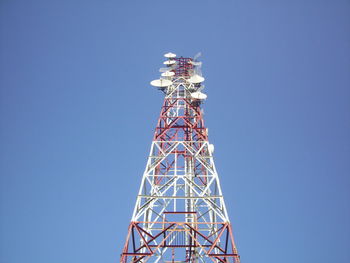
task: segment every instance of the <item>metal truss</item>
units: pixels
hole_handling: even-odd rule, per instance
[[[208,140],[208,131],[205,127],[201,107],[201,101],[191,98],[191,92],[199,91],[200,87],[188,82],[187,67],[179,67],[172,85],[164,89],[165,97],[151,147],[146,167],[142,179],[121,259],[121,263],[136,262],[225,262],[240,263],[239,257],[234,241],[230,222],[227,212],[212,154],[212,148]],[[186,58],[181,58],[179,65],[186,65]]]

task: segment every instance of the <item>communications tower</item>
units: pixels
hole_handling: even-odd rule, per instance
[[[213,158],[214,146],[208,142],[208,129],[205,127],[201,105],[208,96],[202,92],[204,79],[200,73],[201,62],[197,61],[197,56],[193,58],[176,57],[174,53],[167,53],[165,63],[166,67],[161,69],[161,78],[152,81],[151,85],[157,87],[165,96],[159,119],[155,131],[148,159],[141,183],[131,221],[128,230],[126,241],[121,256],[120,263],[148,262],[153,263],[178,263],[186,262],[193,263],[208,262],[239,263],[240,259],[234,241],[231,225],[226,208]]]

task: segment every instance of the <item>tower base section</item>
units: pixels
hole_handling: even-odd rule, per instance
[[[131,222],[128,231],[127,239],[121,257],[121,263],[126,263],[149,262],[154,263],[158,262],[163,263],[177,263],[188,262],[192,263],[203,262],[209,262],[238,263],[240,262],[234,242],[230,223],[226,222],[165,222]]]

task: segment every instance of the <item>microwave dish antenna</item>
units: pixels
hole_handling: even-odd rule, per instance
[[[164,77],[171,77],[175,75],[176,74],[172,71],[166,71],[162,73],[161,76]]]
[[[173,82],[171,80],[165,79],[158,79],[151,81],[150,84],[155,87],[164,88],[169,86],[172,85]]]
[[[192,66],[197,66],[201,67],[202,66],[202,62],[198,61],[190,61],[187,63],[194,65]]]
[[[191,95],[192,99],[203,100],[205,100],[207,97],[207,95],[201,92],[198,91],[196,92],[191,93]]]
[[[171,66],[175,64],[177,62],[174,60],[166,60],[168,61],[164,61],[163,64],[167,66]]]
[[[172,59],[176,57],[176,54],[170,52],[165,54],[164,53],[164,57],[169,58],[167,59]]]
[[[194,84],[198,84],[204,81],[206,79],[200,75],[196,74],[192,75],[188,80],[190,83]]]

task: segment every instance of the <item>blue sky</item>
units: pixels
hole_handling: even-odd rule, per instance
[[[310,0],[163,1],[145,1],[3,0],[0,4],[0,170],[1,177],[0,263],[73,263],[118,262],[162,101],[162,94],[149,85],[149,81],[158,77],[164,53],[170,51],[187,57],[201,51],[208,98],[204,106],[206,124],[209,129],[210,141],[215,144],[215,159],[242,262],[299,263],[350,262],[350,191],[350,2],[346,0]]]

